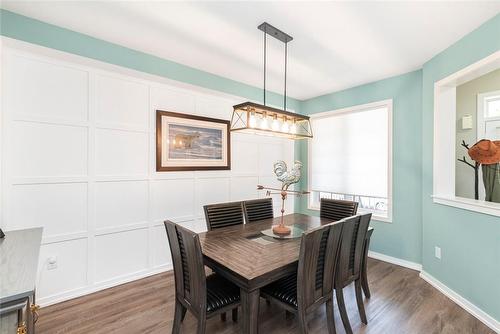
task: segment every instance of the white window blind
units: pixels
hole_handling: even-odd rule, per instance
[[[348,111],[339,113],[333,113],[312,119],[314,134],[310,144],[311,190],[354,195],[360,196],[388,198],[389,146],[389,105],[378,106],[374,108]]]

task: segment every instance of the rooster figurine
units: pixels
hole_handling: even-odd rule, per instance
[[[280,160],[280,161],[275,162],[273,167],[275,175],[276,175],[278,180],[282,182],[282,190],[288,190],[289,186],[296,183],[300,181],[301,175],[302,162],[295,160],[293,168],[289,171],[287,170],[287,166],[284,161]]]
[[[289,186],[299,182],[301,177],[301,169],[303,165],[300,161],[295,161],[293,167],[289,172],[285,162],[280,160],[274,163],[273,168],[275,174],[278,180],[282,182],[282,186],[281,189],[275,188],[265,187],[261,185],[256,186],[258,190],[267,190],[267,195],[276,194],[280,194],[282,201],[281,216],[280,223],[272,228],[274,235],[284,236],[291,233],[291,229],[284,224],[285,201],[288,194],[299,196],[309,193],[306,191],[300,191],[288,190]]]

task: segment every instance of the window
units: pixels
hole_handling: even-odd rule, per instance
[[[486,108],[485,112],[487,117],[491,118],[492,117],[500,117],[500,95],[493,95],[495,96],[489,97],[491,98],[486,98]],[[499,94],[499,92],[496,92],[496,94]]]
[[[481,139],[500,140],[500,91],[494,91],[492,92],[483,93],[477,95],[477,140]],[[480,80],[481,76],[477,79]]]
[[[311,119],[314,136],[309,142],[309,178],[311,193],[309,204],[309,208],[318,210],[320,198],[351,200],[359,202],[359,212],[371,212],[380,220],[391,220],[391,169],[392,151],[391,146],[392,128],[391,124],[392,114],[392,101],[390,100],[312,115]]]

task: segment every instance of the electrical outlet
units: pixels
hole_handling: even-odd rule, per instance
[[[441,248],[437,246],[435,246],[435,256],[437,259],[441,259]]]
[[[47,270],[53,270],[57,268],[57,258],[56,256],[52,256],[47,259]]]

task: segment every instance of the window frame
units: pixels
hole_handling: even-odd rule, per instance
[[[477,94],[477,120],[476,133],[479,134],[485,132],[485,125],[484,127],[486,121],[496,120],[500,120],[500,116],[485,116],[484,114],[486,106],[490,99],[500,100],[500,90],[496,90],[488,92],[484,93]]]
[[[359,207],[358,212],[363,213],[372,213],[373,220],[392,223],[393,213],[393,199],[392,195],[393,181],[393,165],[393,99],[386,99],[365,104],[355,105],[348,107],[309,115],[311,118],[311,122],[323,118],[327,118],[334,115],[355,113],[380,108],[387,108],[388,116],[388,147],[387,194],[387,216],[380,215],[377,211],[360,208]],[[312,147],[312,140],[308,140],[308,172],[307,176],[308,182],[308,187],[311,191],[311,195],[307,200],[307,209],[312,210],[319,211],[319,203],[315,206],[313,193],[318,191],[313,191],[310,186],[312,178],[312,156],[313,152]]]

